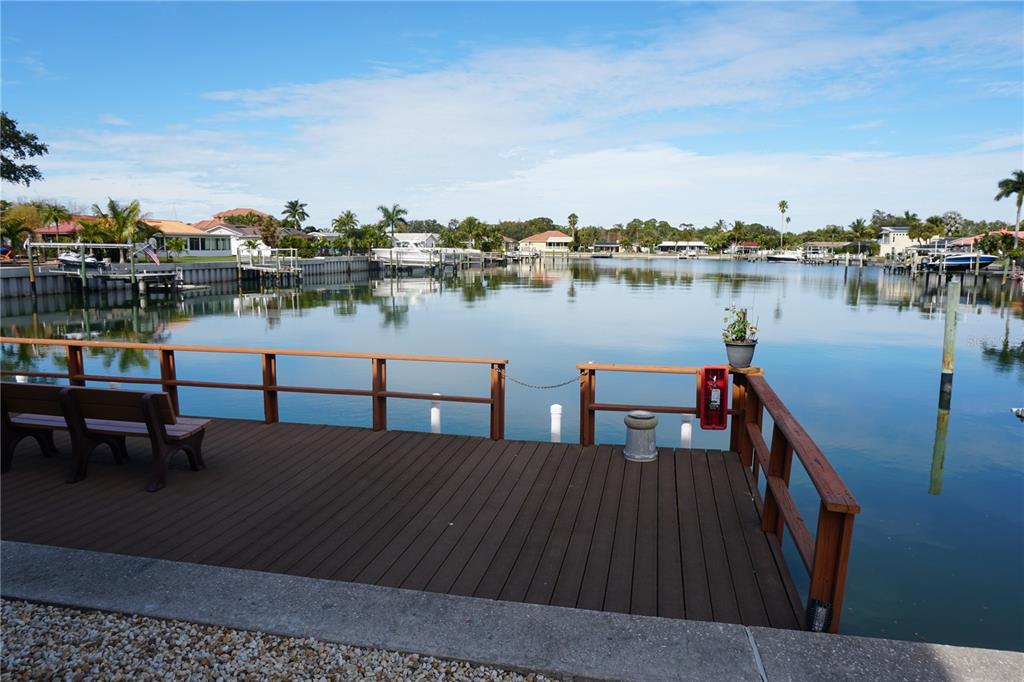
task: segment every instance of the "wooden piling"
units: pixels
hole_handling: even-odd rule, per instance
[[[947,284],[947,294],[941,374],[940,381],[939,408],[948,410],[950,406],[954,366],[956,327],[956,320],[960,294],[960,281],[953,279]]]

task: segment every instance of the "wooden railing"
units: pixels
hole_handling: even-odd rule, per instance
[[[507,361],[502,359],[427,356],[392,354],[373,354],[281,349],[233,348],[202,346],[0,337],[0,343],[57,346],[66,348],[68,372],[41,372],[5,369],[1,374],[43,378],[66,379],[71,385],[84,386],[89,381],[158,385],[171,397],[176,413],[179,409],[178,387],[260,391],[263,395],[264,419],[268,424],[279,421],[278,396],[282,393],[295,393],[370,397],[372,402],[372,426],[374,430],[387,430],[387,402],[389,398],[485,404],[490,406],[490,437],[495,440],[504,438],[505,412],[505,372]],[[389,362],[408,362],[453,363],[490,366],[490,393],[487,397],[392,391],[387,389],[387,368]],[[285,385],[278,384],[277,361],[278,356],[288,356],[370,360],[371,389],[356,389]],[[176,353],[211,353],[254,355],[262,357],[262,383],[234,383],[177,379]],[[142,350],[159,353],[160,378],[88,374],[85,370],[84,352],[85,348]]]
[[[801,560],[810,577],[807,605],[807,628],[838,632],[851,544],[854,518],[860,508],[853,496],[815,443],[770,387],[759,368],[740,369],[730,368],[733,381],[731,416],[730,449],[738,454],[743,465],[751,470],[755,483],[760,469],[764,471],[766,482],[762,513],[762,529],[782,544],[784,529],[788,528]],[[601,371],[688,375],[697,375],[699,367],[626,365],[585,363],[577,365],[580,375],[580,445],[592,445],[595,441],[595,412],[600,411],[620,411],[642,410],[671,414],[696,414],[696,407],[605,403],[596,400],[596,373]],[[805,469],[820,498],[816,535],[812,536],[790,493],[789,484],[794,452]],[[765,440],[762,429],[764,411],[768,412],[774,422],[770,446]]]

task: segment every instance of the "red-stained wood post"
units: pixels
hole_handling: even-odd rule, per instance
[[[596,391],[596,371],[591,369],[580,369],[580,445],[594,445],[595,437],[595,411],[592,406],[595,401]]]
[[[387,399],[385,393],[387,389],[386,372],[386,360],[382,358],[372,358],[372,379],[373,431],[382,431],[387,429]]]
[[[165,349],[160,351],[160,361],[161,383],[162,390],[168,394],[173,408],[176,415],[180,415],[180,410],[178,394],[178,387],[173,383],[176,379],[176,368],[174,351]]]
[[[265,423],[275,423],[279,421],[278,402],[278,392],[275,390],[268,390],[268,387],[275,387],[277,384],[277,374],[276,355],[271,353],[263,353],[263,380],[264,388],[263,392],[265,419]]]
[[[832,633],[838,633],[842,609],[849,558],[851,549],[854,514],[843,512],[828,511],[824,502],[820,506],[815,544],[813,568],[810,575],[809,600],[831,605],[831,621],[827,630]]]
[[[69,376],[80,375],[84,374],[84,364],[83,347],[78,345],[69,344],[67,347],[67,354],[68,370]],[[86,386],[85,379],[72,379],[68,382],[73,386]]]
[[[777,424],[773,428],[769,459],[769,469],[765,475],[781,478],[788,488],[792,461],[793,448]],[[775,535],[781,543],[784,524],[784,519],[780,511],[778,502],[772,492],[770,486],[766,486],[765,497],[762,519],[762,530]]]
[[[504,405],[505,397],[505,378],[504,365],[500,363],[492,363],[490,376],[491,382],[490,413],[490,437],[494,440],[500,440],[504,438],[504,427],[505,409]]]
[[[731,372],[733,385],[732,396],[732,405],[735,412],[730,419],[731,424],[730,433],[730,450],[739,454],[742,464],[749,468],[751,464],[751,450],[745,430],[746,424],[745,415],[747,388],[746,377],[741,373]]]

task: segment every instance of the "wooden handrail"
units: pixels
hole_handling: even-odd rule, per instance
[[[490,438],[497,440],[504,438],[505,382],[506,361],[497,359],[338,352],[334,351],[309,351],[289,349],[230,348],[210,346],[44,339],[12,337],[0,337],[0,343],[8,343],[63,347],[67,353],[68,371],[63,373],[10,370],[0,370],[1,375],[67,379],[71,385],[85,386],[87,381],[96,381],[159,385],[170,397],[177,413],[179,387],[259,391],[263,394],[264,420],[271,424],[279,420],[278,397],[280,393],[299,393],[369,397],[373,400],[373,430],[387,430],[387,398],[484,404],[490,405]],[[398,391],[389,391],[387,387],[387,365],[388,361],[459,363],[490,366],[490,395],[485,397]],[[358,389],[281,385],[278,381],[277,356],[289,356],[371,360],[371,389]],[[184,352],[244,354],[260,356],[262,361],[262,383],[239,383],[182,379],[177,378],[175,351]],[[99,375],[86,373],[84,369],[84,348],[143,350],[160,353],[160,378]]]
[[[152,351],[168,350],[172,351],[262,355],[267,354],[283,356],[318,357],[345,359],[365,359],[372,360],[376,358],[387,360],[415,362],[428,362],[470,364],[498,364],[507,365],[507,359],[499,359],[451,356],[430,356],[399,354],[356,353],[335,351],[234,347],[204,346],[176,344],[151,344],[132,342],[43,339],[35,339],[16,337],[0,337],[0,343],[13,343],[37,345],[67,346],[107,348],[134,349]]]
[[[577,370],[611,371],[645,373],[686,374],[696,374],[700,369],[699,367],[679,366],[641,365],[635,365],[600,363],[577,363]]]
[[[847,487],[837,473],[811,438],[778,397],[762,375],[752,375],[747,377],[748,383],[793,448],[800,459],[823,502],[830,511],[850,513],[859,513],[860,507]]]

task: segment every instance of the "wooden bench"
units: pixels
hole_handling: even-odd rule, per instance
[[[125,437],[149,437],[154,461],[152,476],[146,488],[150,493],[165,487],[168,462],[173,455],[182,450],[187,455],[190,467],[194,472],[204,467],[201,449],[202,441],[209,420],[177,417],[167,394],[78,387],[67,387],[6,383],[2,390],[4,425],[12,425],[13,435],[19,440],[45,431],[68,430],[71,436],[74,466],[69,482],[76,482],[86,477],[89,456],[100,445],[108,445],[114,453],[115,461],[120,462],[127,458]],[[4,466],[10,467],[15,440],[9,450],[5,435],[4,450]]]

